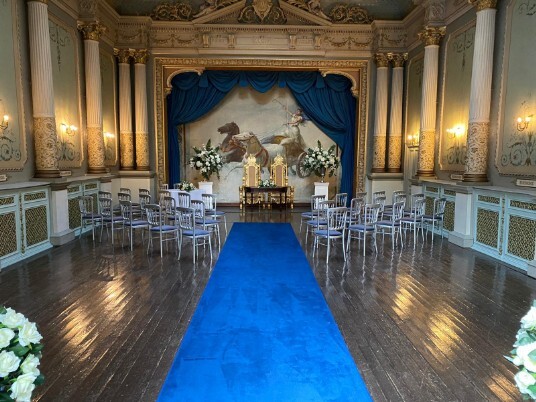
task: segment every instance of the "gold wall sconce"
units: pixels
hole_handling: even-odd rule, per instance
[[[0,129],[2,130],[6,130],[8,128],[9,124],[9,115],[5,114],[4,116],[3,114],[2,122],[0,124]]]
[[[522,118],[523,117],[518,117],[516,120],[516,129],[521,132],[527,129],[528,129],[529,125],[530,125],[531,119],[533,115],[529,115]]]
[[[415,148],[419,146],[419,134],[417,133],[415,134],[408,134],[406,138],[406,143],[409,149],[410,148]]]
[[[74,135],[78,129],[76,126],[72,125],[68,125],[65,123],[61,123],[61,131],[66,134],[69,135]]]

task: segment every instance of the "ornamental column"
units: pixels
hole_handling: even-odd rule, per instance
[[[442,37],[445,33],[445,27],[425,27],[423,31],[419,33],[419,37],[425,44],[425,49],[423,73],[421,113],[419,140],[418,168],[417,173],[417,177],[434,177],[434,165],[436,117],[438,74],[438,65],[439,43]]]
[[[388,95],[388,65],[389,61],[387,55],[382,53],[375,54],[375,59],[377,67],[376,84],[375,115],[375,122],[374,131],[372,172],[384,172],[385,168],[387,121]]]
[[[477,12],[471,84],[469,120],[468,128],[466,161],[463,182],[487,182],[488,145],[492,80],[496,6],[497,0],[469,0],[477,7]]]
[[[389,172],[401,172],[402,141],[402,116],[403,94],[403,82],[404,64],[408,57],[408,53],[396,54],[389,53],[388,56],[393,63],[391,101],[390,123],[389,136],[389,147],[387,170]]]
[[[35,177],[42,178],[51,178],[60,177],[58,163],[58,145],[56,129],[54,97],[49,28],[47,0],[30,0],[28,4],[29,39],[32,87],[34,144],[35,152]]]
[[[133,55],[135,63],[135,126],[136,134],[135,138],[136,158],[136,170],[150,170],[149,161],[149,145],[148,132],[147,109],[147,93],[146,70],[146,64],[148,56],[148,51],[144,49],[139,50],[135,50]]]
[[[105,162],[105,151],[103,135],[102,105],[101,84],[100,58],[99,53],[99,41],[100,37],[105,31],[105,27],[97,21],[93,22],[81,23],[78,28],[82,32],[84,41],[86,95],[87,125],[88,174],[97,174],[106,173]]]
[[[115,54],[118,58],[119,74],[119,109],[120,131],[120,162],[122,170],[134,170],[134,137],[132,127],[132,104],[130,64],[131,51],[128,49],[116,49]]]

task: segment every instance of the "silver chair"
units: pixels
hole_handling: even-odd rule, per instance
[[[176,245],[179,250],[179,227],[174,225],[165,224],[163,217],[165,215],[160,206],[156,204],[149,204],[145,205],[147,220],[149,224],[148,230],[149,238],[147,252],[148,254],[153,245],[153,237],[158,236],[159,239],[161,259],[163,256],[163,246],[164,242],[175,241]]]
[[[94,198],[91,196],[79,196],[79,206],[81,222],[79,237],[80,238],[83,232],[86,227],[91,226],[92,234],[92,238],[94,242],[95,239],[95,230],[96,224],[102,223],[102,216],[98,213],[94,211]]]
[[[346,193],[337,193],[334,199],[337,207],[346,207],[347,205],[348,194]]]
[[[351,239],[353,238],[357,239],[359,243],[363,240],[363,256],[365,256],[366,240],[368,234],[372,235],[374,240],[374,248],[377,253],[376,234],[376,225],[381,207],[379,204],[365,204],[364,213],[362,216],[362,223],[349,225],[348,228],[348,234],[346,246],[348,252],[349,252]]]
[[[122,246],[124,246],[125,232],[128,231],[131,251],[133,250],[133,244],[134,232],[138,229],[142,230],[142,244],[143,242],[143,232],[148,229],[149,225],[148,221],[140,219],[136,219],[135,213],[133,209],[132,202],[128,200],[120,200],[120,203],[123,228]]]
[[[161,212],[163,215],[162,223],[166,224],[175,224],[176,216],[176,202],[174,198],[170,196],[163,196],[160,201]]]
[[[141,192],[139,196],[140,212],[140,219],[146,219],[146,214],[145,207],[146,205],[151,203],[151,198],[149,194],[141,194]]]
[[[114,214],[114,211],[111,198],[103,197],[99,197],[99,205],[100,213],[102,217],[102,223],[101,228],[100,241],[102,241],[102,233],[105,226],[108,234],[108,225],[111,229],[112,248],[114,245],[114,230],[122,229],[123,228],[117,225],[120,225],[123,219],[123,217]]]
[[[195,210],[192,208],[177,207],[177,214],[178,228],[180,228],[179,235],[179,261],[181,256],[182,245],[185,238],[190,239],[192,246],[192,251],[193,261],[195,264],[199,246],[208,244],[209,248],[210,258],[212,262],[211,232],[203,229],[197,228],[195,222]]]
[[[314,232],[325,227],[327,223],[326,220],[327,210],[330,208],[336,208],[335,200],[325,200],[319,202],[316,217],[306,222],[306,237],[305,241],[307,242],[308,238],[308,232]]]
[[[228,232],[227,229],[227,225],[226,216],[225,212],[217,210],[217,197],[215,194],[211,194],[203,193],[202,196],[202,200],[205,206],[205,216],[212,219],[216,219],[223,222],[226,236]]]
[[[393,248],[396,243],[399,237],[402,246],[403,244],[401,229],[401,223],[400,221],[403,216],[403,213],[405,202],[400,202],[394,203],[392,213],[389,220],[381,220],[376,223],[376,234],[381,231],[383,239],[387,231],[391,235]]]
[[[195,223],[203,229],[215,234],[218,246],[219,249],[221,245],[219,222],[218,220],[207,216],[206,213],[205,204],[200,200],[191,200],[191,208],[195,210]]]
[[[372,197],[372,204],[377,203],[377,200],[381,197],[386,198],[386,192],[384,191],[376,191],[378,192],[373,192]],[[384,207],[385,205],[385,200],[384,202]]]
[[[167,190],[162,190],[158,192],[160,193],[159,194],[158,203],[160,204],[162,201],[164,197],[171,197],[171,193]],[[156,203],[156,200],[155,201]]]
[[[141,195],[146,195],[150,196],[151,194],[150,195],[150,190],[146,189],[141,189],[141,187],[138,191],[138,193],[141,197]]]
[[[435,225],[437,224],[440,229],[440,233],[443,237],[443,228],[444,216],[446,204],[446,198],[434,198],[433,209],[432,214],[425,214],[423,217],[423,221],[427,226],[427,233],[431,224],[432,228],[432,241],[433,243]]]
[[[159,188],[161,192],[162,191],[165,191],[169,189],[169,188],[168,184],[161,184]]]
[[[185,208],[189,208],[191,203],[191,196],[189,192],[185,191],[178,191],[177,194],[177,207]]]
[[[365,204],[366,204],[364,198],[356,197],[351,200],[350,205],[350,209],[347,218],[347,225],[357,224],[361,223],[361,218]]]
[[[326,196],[324,195],[315,195],[311,196],[311,210],[307,212],[305,212],[301,214],[300,228],[300,232],[301,234],[302,226],[303,222],[306,222],[317,217],[319,207],[319,203],[326,200]]]
[[[398,192],[394,197],[394,203],[389,208],[389,210],[387,206],[384,207],[383,215],[382,213],[382,219],[391,219],[391,218],[393,214],[393,206],[398,203],[402,202],[403,204],[403,213],[406,206],[407,198],[406,194],[404,193]]]
[[[366,202],[367,192],[356,192],[355,198],[363,198]]]
[[[119,189],[119,192],[122,193],[126,193],[130,195],[131,195],[131,191],[130,188],[123,188],[123,187]]]
[[[330,249],[330,245],[333,240],[340,239],[342,242],[342,248],[344,260],[346,261],[345,233],[346,229],[347,207],[336,207],[327,209],[326,214],[326,222],[325,226],[314,231],[313,259],[315,255],[315,252],[320,244],[327,245],[326,263],[329,263]],[[326,243],[321,243],[322,238],[326,240]]]
[[[400,221],[404,232],[404,238],[406,235],[406,230],[408,229],[413,230],[413,234],[414,240],[413,245],[415,250],[416,241],[417,237],[417,233],[420,228],[422,237],[424,241],[424,227],[423,218],[425,210],[425,199],[417,199],[411,209],[409,216],[402,217]]]

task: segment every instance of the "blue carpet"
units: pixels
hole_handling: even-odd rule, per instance
[[[290,224],[250,223],[235,223],[222,251],[190,324],[159,396],[160,401],[372,401],[359,374]]]

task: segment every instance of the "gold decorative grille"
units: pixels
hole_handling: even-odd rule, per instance
[[[495,204],[499,205],[500,203],[500,198],[489,196],[478,195],[478,200],[483,202]]]
[[[536,211],[536,203],[525,202],[516,200],[513,200],[510,202],[510,206],[513,207],[521,209],[524,209],[532,211]]]
[[[14,204],[14,197],[3,197],[5,198],[0,198],[0,206],[2,206]]]
[[[81,226],[80,210],[79,206],[79,202],[78,198],[68,199],[68,206],[69,224],[69,228],[71,229],[75,229]]]
[[[26,233],[26,245],[31,246],[42,242],[48,240],[49,235],[48,233],[47,210],[46,206],[38,206],[38,207],[26,209],[25,211]]]
[[[74,193],[80,191],[80,186],[75,186],[71,187],[68,187],[67,191],[69,192],[67,193]]]
[[[44,192],[40,192],[36,193],[24,194],[24,201],[33,201],[43,199],[47,198],[46,197],[46,193]]]
[[[15,212],[10,212],[5,214],[0,215],[0,256],[4,256],[12,253],[17,251],[17,237],[16,233],[17,229],[16,225]]]
[[[433,213],[433,207],[435,198],[431,197],[426,197],[425,200],[425,214],[430,215],[434,214]]]
[[[476,241],[494,248],[498,248],[499,222],[499,212],[478,208],[477,215],[477,220]]]
[[[508,243],[507,247],[508,253],[519,257],[526,260],[533,260],[535,256],[536,236],[536,220],[534,220],[519,216],[511,215],[509,221]]]
[[[444,194],[450,196],[456,196],[456,192],[452,190],[444,190]]]
[[[99,186],[95,183],[90,183],[85,185],[85,190],[90,190],[99,188],[97,187]]]
[[[454,229],[455,215],[455,202],[447,200],[446,204],[445,204],[444,225],[445,229],[449,231],[453,231]]]
[[[428,187],[427,185],[426,190],[427,191],[435,193],[438,193],[438,188],[434,187]]]

